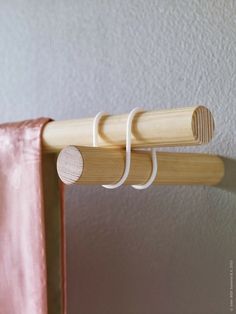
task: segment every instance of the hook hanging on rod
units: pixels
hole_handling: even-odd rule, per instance
[[[126,180],[129,174],[131,161],[131,147],[132,143],[131,142],[132,126],[133,120],[136,114],[144,111],[140,108],[136,107],[129,114],[127,119],[126,128],[126,158],[124,170],[123,174],[120,180],[114,184],[110,185],[104,185],[102,186],[109,189],[113,189],[118,187],[122,185]],[[148,188],[153,182],[157,176],[158,166],[156,155],[156,148],[151,148],[152,156],[152,172],[149,178],[144,184],[138,185],[132,185],[132,187],[139,190]],[[103,116],[108,114],[101,112],[100,112],[95,116],[93,124],[93,147],[97,147],[98,129],[99,122],[102,117]]]
[[[79,184],[92,185],[113,184],[121,178],[124,170],[125,160],[125,150],[117,148],[83,147],[68,146],[61,151],[57,160],[57,170],[60,178],[66,184]],[[221,158],[217,156],[205,154],[158,152],[157,156],[158,164],[158,174],[153,183],[154,185],[171,184],[185,184],[193,185],[197,184],[210,185],[216,185],[220,182],[224,175],[224,164]],[[137,184],[144,184],[148,179],[152,170],[152,160],[150,152],[138,151],[132,151],[132,161],[128,178],[124,184],[130,185]]]

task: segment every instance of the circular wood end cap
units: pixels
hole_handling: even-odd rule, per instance
[[[67,184],[68,185],[75,183],[78,181],[83,171],[83,158],[81,153],[77,147],[73,146],[68,146],[62,150],[58,156],[57,161],[57,171],[59,176],[63,183]]]
[[[192,118],[192,128],[193,134],[195,139],[198,144],[205,144],[209,142],[213,138],[215,126],[214,121],[214,119],[210,110],[205,107],[200,105],[194,110]]]

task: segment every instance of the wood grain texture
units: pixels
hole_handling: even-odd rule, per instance
[[[60,178],[66,184],[98,184],[98,185],[115,183],[120,179],[123,173],[125,161],[125,152],[123,149],[111,148],[103,148],[81,147],[69,146],[61,151],[58,157],[57,164],[57,170]],[[158,166],[158,174],[153,184],[196,184],[215,185],[220,182],[224,175],[224,162],[217,156],[205,154],[175,153],[157,152]],[[134,184],[142,184],[146,182],[151,174],[152,168],[151,156],[149,152],[136,151],[132,152],[130,173],[125,183],[129,185]]]
[[[212,139],[214,131],[214,120],[212,115],[206,107],[200,106],[166,110],[137,113],[133,120],[132,135],[132,147],[181,146],[206,144]],[[92,146],[92,132],[93,118],[87,118],[78,120],[56,121],[49,122],[45,127],[42,135],[43,141],[43,148],[45,152],[57,152],[69,145],[86,146]],[[100,120],[99,129],[98,146],[107,147],[111,147],[118,146],[123,147],[125,144],[125,137],[126,123],[128,115],[124,114],[125,115],[105,116]]]

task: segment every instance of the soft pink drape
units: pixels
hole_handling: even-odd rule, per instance
[[[45,226],[45,215],[42,162],[41,141],[41,134],[43,127],[49,120],[45,118],[39,118],[39,119],[0,125],[0,314],[48,314],[48,296],[46,245]],[[63,278],[60,283],[63,285]]]

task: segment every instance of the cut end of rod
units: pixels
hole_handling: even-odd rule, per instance
[[[60,153],[57,160],[57,171],[59,176],[63,183],[67,185],[69,185],[73,184],[78,181],[83,171],[83,164],[84,164],[82,155],[77,147],[73,146],[69,146],[65,148],[60,152]]]
[[[210,110],[203,106],[198,106],[194,111],[192,117],[192,129],[194,137],[196,141],[199,145],[202,144],[207,144],[213,138],[215,126],[214,123],[214,119],[210,111]]]

